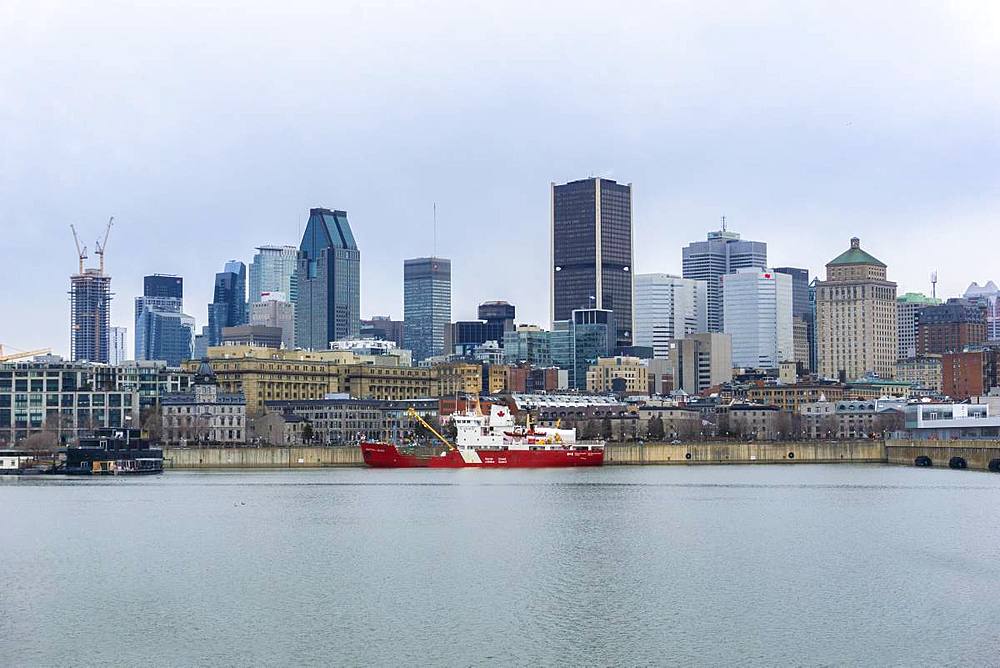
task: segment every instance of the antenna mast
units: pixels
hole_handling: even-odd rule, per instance
[[[932,288],[932,299],[936,299],[936,284],[938,280],[938,274],[936,270],[932,272],[930,278],[931,278]]]
[[[726,216],[724,214],[721,218],[722,229],[723,233],[727,231]]]
[[[435,201],[432,206],[433,206],[433,237],[432,256],[436,258],[436,240],[437,224],[436,205]]]

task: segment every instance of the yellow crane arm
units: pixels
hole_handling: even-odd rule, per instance
[[[411,418],[417,421],[451,450],[457,450],[457,448],[451,443],[418,414],[418,413],[411,405],[406,414]]]
[[[6,362],[42,354],[50,354],[51,350],[50,348],[27,351],[10,354],[3,354],[3,346],[0,344],[0,363]]]

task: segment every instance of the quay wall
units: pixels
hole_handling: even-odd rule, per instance
[[[886,442],[887,461],[892,464],[897,464],[913,466],[916,458],[922,456],[929,457],[933,467],[941,467],[948,468],[951,457],[960,457],[965,460],[969,469],[988,470],[988,465],[991,460],[1000,459],[1000,441],[966,440],[945,441],[923,440],[891,440]]]
[[[617,444],[608,446],[605,455],[605,465],[736,464],[812,463],[878,463],[887,461],[883,441],[869,440],[834,442],[761,442],[739,443],[714,442],[682,444]]]
[[[608,444],[605,455],[605,465],[736,464],[886,462],[886,456],[882,441],[846,441],[838,442],[722,443],[660,444]],[[164,448],[164,467],[168,469],[271,469],[364,466],[359,447],[268,447],[210,448]]]

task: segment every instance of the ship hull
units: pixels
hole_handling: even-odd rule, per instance
[[[361,449],[365,463],[369,466],[377,468],[537,468],[599,466],[603,464],[603,450],[589,450],[585,451],[571,450],[475,450],[475,456],[468,452],[465,457],[457,450],[450,450],[436,456],[419,456],[400,452],[395,445],[383,443],[361,443]]]

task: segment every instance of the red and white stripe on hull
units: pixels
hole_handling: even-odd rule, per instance
[[[364,460],[368,466],[380,468],[460,468],[469,467],[492,468],[532,468],[586,466],[602,466],[604,454],[603,449],[583,450],[564,449],[528,450],[449,450],[437,456],[418,456],[401,453],[395,445],[385,443],[363,442],[361,448]]]

